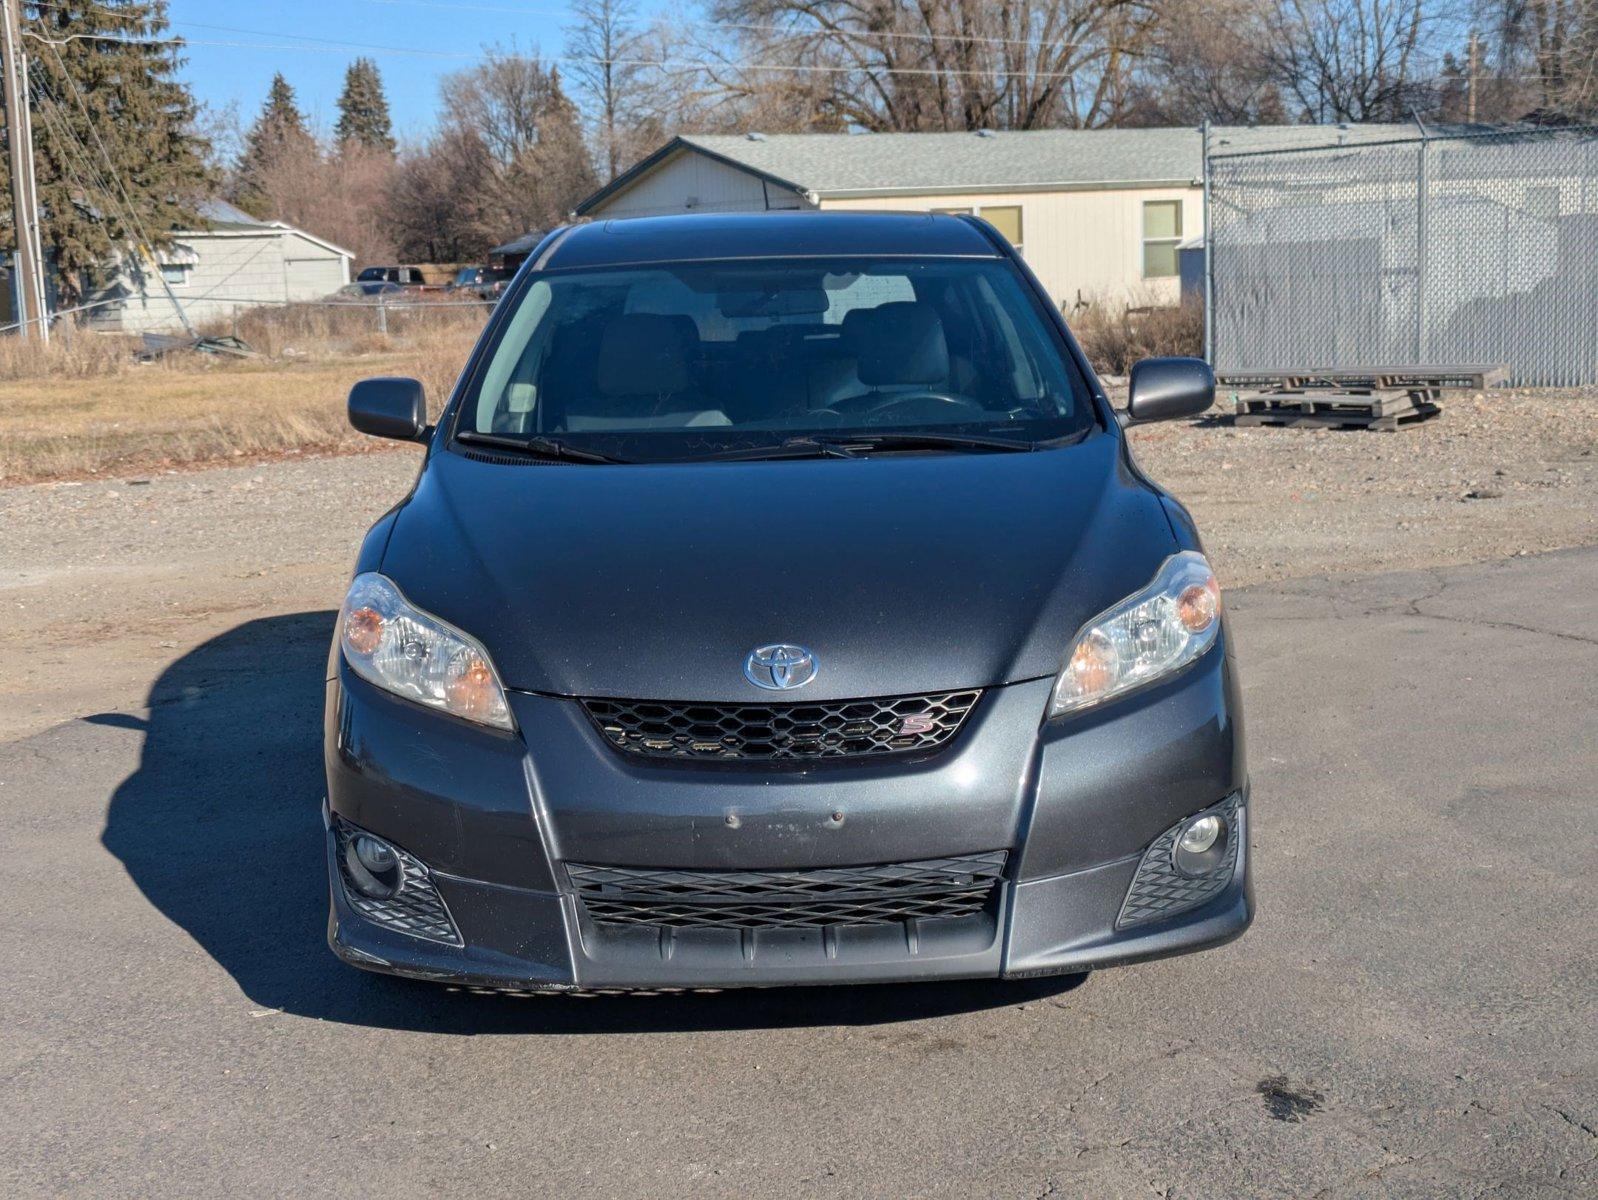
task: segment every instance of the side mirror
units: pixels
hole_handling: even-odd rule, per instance
[[[412,441],[422,441],[429,431],[424,387],[418,380],[402,377],[378,377],[360,381],[352,388],[348,398],[348,416],[350,423],[357,431],[378,437]]]
[[[1127,424],[1133,424],[1198,416],[1213,405],[1216,384],[1213,372],[1204,360],[1191,357],[1159,357],[1140,360],[1132,368],[1129,385],[1129,398],[1126,412]]]

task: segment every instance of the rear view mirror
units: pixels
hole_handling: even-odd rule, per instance
[[[426,399],[423,385],[415,379],[402,377],[378,377],[360,381],[353,386],[348,399],[348,415],[350,423],[357,431],[378,437],[412,441],[422,441],[428,433]]]
[[[1212,370],[1204,360],[1191,357],[1161,357],[1141,360],[1133,366],[1130,377],[1128,405],[1126,411],[1128,423],[1140,423],[1196,416],[1207,410],[1214,402],[1215,382]]]

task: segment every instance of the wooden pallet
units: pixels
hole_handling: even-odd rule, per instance
[[[1507,364],[1472,364],[1443,366],[1381,366],[1354,368],[1306,368],[1217,371],[1217,380],[1223,386],[1267,391],[1308,388],[1346,390],[1420,389],[1435,392],[1446,390],[1482,390],[1502,384],[1510,375]]]
[[[1284,389],[1270,392],[1238,395],[1233,403],[1237,416],[1271,413],[1297,413],[1307,415],[1345,415],[1353,417],[1405,416],[1414,413],[1419,405],[1435,403],[1436,396],[1425,392],[1402,390],[1372,391],[1305,391]]]
[[[1233,424],[1240,426],[1267,426],[1295,428],[1367,429],[1394,433],[1402,426],[1429,419],[1441,410],[1435,403],[1406,394],[1399,399],[1385,396],[1371,398],[1372,402],[1363,404],[1321,400],[1309,400],[1299,397],[1283,398],[1291,402],[1274,403],[1275,397],[1239,397]]]

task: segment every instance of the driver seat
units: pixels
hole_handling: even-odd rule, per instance
[[[949,391],[951,358],[942,320],[932,305],[919,301],[896,301],[869,308],[854,309],[846,314],[842,323],[843,339],[855,359],[857,376],[870,390],[867,395],[901,392]]]

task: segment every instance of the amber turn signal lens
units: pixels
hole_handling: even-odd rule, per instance
[[[382,639],[383,627],[383,618],[377,611],[369,607],[362,607],[351,612],[346,619],[344,635],[346,645],[351,651],[368,657],[376,651]]]
[[[463,716],[474,719],[482,719],[494,713],[499,706],[501,693],[492,671],[486,662],[479,658],[472,658],[466,664],[462,672],[445,683],[445,696],[452,710]]]
[[[1113,651],[1103,639],[1090,637],[1082,641],[1073,652],[1068,668],[1079,693],[1091,695],[1104,689],[1112,680],[1114,673]]]
[[[1194,584],[1183,590],[1178,599],[1178,619],[1189,632],[1197,633],[1207,629],[1218,617],[1220,610],[1220,595],[1218,586],[1212,574],[1203,584]]]

